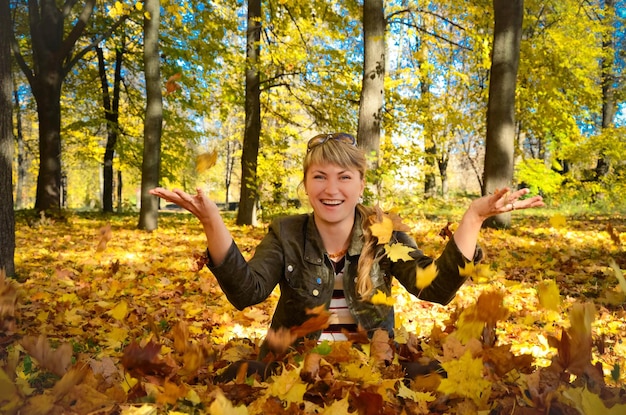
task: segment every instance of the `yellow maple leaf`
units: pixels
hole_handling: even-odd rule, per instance
[[[566,217],[560,214],[556,214],[551,217],[549,221],[551,226],[554,228],[560,228],[566,226],[567,222]]]
[[[386,305],[390,306],[394,305],[395,301],[396,300],[392,297],[387,296],[384,292],[380,291],[378,291],[371,297],[370,302],[373,304],[382,305]]]
[[[554,280],[542,280],[538,285],[536,289],[540,305],[544,308],[550,310],[558,311],[561,302],[559,290],[558,286]]]
[[[350,394],[346,394],[346,395],[343,399],[335,401],[332,405],[325,407],[321,415],[348,414],[349,404],[349,400]]]
[[[242,405],[235,407],[224,395],[219,388],[215,391],[217,395],[215,400],[211,404],[209,408],[209,413],[215,415],[246,415],[249,413],[246,406]]]
[[[383,215],[381,221],[373,223],[370,227],[370,230],[373,236],[377,237],[378,241],[378,244],[386,244],[390,241],[393,231],[393,222],[387,215]]]
[[[377,384],[382,380],[382,376],[378,370],[376,370],[371,366],[366,364],[362,364],[358,362],[353,362],[342,365],[342,371],[348,379],[356,381],[363,382],[367,384]]]
[[[416,269],[416,287],[419,289],[423,289],[429,286],[432,282],[438,275],[438,270],[435,262],[433,262],[425,268],[420,268],[419,265]]]
[[[441,363],[441,365],[448,374],[447,378],[442,379],[440,384],[436,390],[447,394],[465,397],[473,400],[479,407],[488,400],[491,390],[491,382],[483,378],[483,363],[482,358],[473,358],[470,351],[468,349],[460,359]]]
[[[480,263],[477,264],[473,262],[467,262],[464,267],[459,267],[459,274],[462,276],[467,278],[470,277],[476,282],[482,281],[486,281],[491,279],[491,273],[488,265]]]
[[[283,371],[281,375],[275,376],[271,376],[273,380],[267,390],[267,394],[271,396],[275,396],[288,403],[294,402],[298,404],[302,402],[305,391],[306,393],[307,385],[300,379],[300,368]]]
[[[626,404],[615,404],[609,409],[600,397],[596,394],[583,387],[578,387],[576,388],[570,388],[563,391],[563,396],[573,402],[575,408],[579,410],[580,413],[589,414],[618,415],[626,413]]]
[[[123,300],[115,306],[109,313],[113,318],[119,321],[120,321],[124,320],[128,312],[128,305],[126,301]]]
[[[407,387],[403,382],[399,382],[398,396],[407,399],[409,399],[417,403],[425,402],[424,403],[435,401],[436,397],[431,394],[432,393],[415,391]]]
[[[409,254],[414,251],[414,248],[400,243],[396,243],[392,244],[384,244],[385,252],[391,261],[396,262],[400,260],[405,261],[409,261],[413,259]]]
[[[216,164],[217,160],[217,151],[213,150],[215,151],[208,152],[201,154],[196,157],[196,169],[199,174],[207,170]]]

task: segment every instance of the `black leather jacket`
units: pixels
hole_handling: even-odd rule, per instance
[[[329,306],[333,291],[335,274],[322,242],[311,213],[286,217],[273,221],[267,234],[257,248],[253,257],[247,263],[234,241],[224,261],[218,265],[209,263],[209,268],[216,277],[228,300],[239,310],[261,302],[269,296],[278,283],[280,287],[280,296],[271,324],[271,328],[290,327],[302,324],[308,317],[305,311],[322,304]],[[449,303],[465,280],[459,273],[459,266],[463,267],[467,262],[452,238],[437,261],[438,275],[423,291],[416,287],[416,266],[424,268],[434,260],[423,254],[410,236],[403,232],[394,232],[392,240],[415,248],[411,255],[415,260],[394,262],[385,260],[375,264],[371,272],[374,293],[378,290],[390,295],[392,276],[396,278],[409,292],[424,300],[445,304]],[[351,241],[346,257],[343,282],[346,300],[355,319],[361,327],[371,332],[378,328],[385,328],[393,335],[394,311],[392,306],[374,304],[359,299],[356,288],[357,265],[363,245],[363,236],[360,215],[357,210]],[[483,255],[478,247],[472,261],[479,261]],[[309,336],[315,338],[319,337],[319,332]]]

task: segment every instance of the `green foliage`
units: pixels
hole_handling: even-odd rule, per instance
[[[561,185],[563,180],[563,176],[546,165],[544,161],[539,159],[524,159],[522,162],[516,165],[515,177],[517,182],[529,188],[532,194],[541,194],[548,197],[553,195],[560,191]]]

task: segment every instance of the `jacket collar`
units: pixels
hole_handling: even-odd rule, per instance
[[[312,211],[308,216],[308,222],[306,227],[305,246],[305,260],[311,263],[320,265],[323,263],[324,249],[320,234],[315,224],[314,215]],[[358,210],[355,209],[355,218],[352,230],[350,244],[347,253],[350,256],[359,256],[364,246],[364,239],[363,230],[361,224],[361,215]]]

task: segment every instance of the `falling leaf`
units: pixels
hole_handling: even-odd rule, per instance
[[[16,285],[12,281],[7,278],[4,270],[0,268],[0,330],[3,331],[7,329],[9,324],[13,320],[15,312],[15,308],[17,301],[18,293]]]
[[[508,309],[503,305],[504,293],[501,291],[495,289],[491,290],[483,291],[480,295],[476,303],[476,308],[477,318],[481,321],[492,325],[499,321],[505,320],[508,317],[509,313]]]
[[[101,228],[100,227],[99,234],[99,238],[98,243],[96,249],[97,252],[101,252],[105,250],[108,243],[112,238],[112,233],[111,224],[109,223]]]
[[[73,350],[69,343],[64,343],[54,350],[48,340],[43,334],[37,337],[31,336],[24,337],[20,342],[22,346],[32,357],[36,359],[40,366],[59,376],[63,376],[67,371],[71,363]]]
[[[277,353],[283,353],[299,338],[304,337],[309,334],[322,330],[328,327],[331,314],[326,308],[324,304],[311,309],[307,309],[307,315],[312,316],[300,325],[289,328],[282,327],[277,329],[269,329],[266,338],[267,343],[271,350]]]
[[[296,336],[296,338],[303,337],[311,333],[327,328],[329,325],[329,321],[331,314],[326,308],[324,304],[323,304],[311,309],[307,309],[305,314],[312,316],[301,325],[290,328],[292,334]]]
[[[404,261],[409,261],[413,259],[409,254],[415,250],[415,249],[409,246],[399,243],[392,244],[384,244],[385,252],[391,261],[396,262],[401,260]]]
[[[177,81],[182,77],[182,73],[176,73],[168,78],[165,85],[166,87],[166,94],[170,94],[182,88],[180,86],[176,81]]]
[[[561,301],[560,297],[559,288],[554,280],[543,280],[538,284],[537,289],[538,300],[542,307],[546,309],[551,310],[558,311],[560,306]]]
[[[617,247],[621,247],[622,244],[620,236],[618,231],[613,227],[611,223],[607,223],[607,233],[608,231],[610,237],[613,242]]]
[[[453,235],[452,231],[449,228],[451,224],[451,222],[448,222],[446,226],[445,226],[440,230],[439,235],[440,236],[445,240],[447,239],[451,239]]]
[[[487,264],[477,263],[471,261],[465,263],[463,267],[459,267],[459,275],[468,278],[472,278],[475,282],[482,281],[489,281],[491,278],[491,273]]]
[[[160,344],[151,340],[143,347],[133,341],[124,349],[121,361],[124,368],[135,377],[139,377],[147,375],[158,375],[165,376],[172,372],[174,368],[173,365],[161,358],[159,355],[161,348]]]
[[[623,293],[626,294],[626,279],[623,274],[620,268],[617,264],[614,259],[610,258],[609,263],[614,272],[615,275],[619,282],[619,285]]]
[[[473,358],[468,350],[460,359],[442,363],[441,365],[447,373],[448,377],[441,380],[438,391],[451,395],[455,395],[465,397],[471,399],[480,407],[488,399],[491,392],[491,382],[485,379],[483,375],[483,362],[481,358]]]
[[[383,214],[381,221],[373,223],[370,228],[372,235],[376,237],[378,241],[378,244],[388,244],[391,238],[393,231],[393,223],[391,219],[387,216]]]
[[[217,152],[218,151],[214,150],[209,152],[203,153],[196,157],[196,169],[198,173],[202,173],[206,171],[215,165],[217,161]]]
[[[384,214],[390,218],[393,224],[393,231],[409,232],[411,229],[409,226],[404,223],[403,223],[402,219],[397,213],[393,211],[390,211]]]
[[[416,287],[419,289],[423,289],[429,286],[432,282],[438,275],[437,263],[433,262],[425,268],[416,267]]]
[[[370,302],[373,304],[382,305],[393,306],[395,303],[395,298],[388,296],[383,292],[379,290],[370,298]]]
[[[554,228],[558,228],[565,227],[567,223],[566,217],[560,214],[556,214],[551,217],[549,221],[551,226]]]
[[[14,412],[18,408],[22,401],[22,399],[15,385],[2,368],[0,368],[0,409],[2,413],[6,413],[10,414]]]

